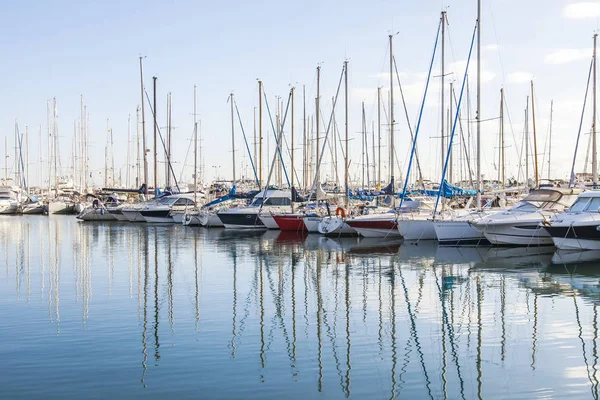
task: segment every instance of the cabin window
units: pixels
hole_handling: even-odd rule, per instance
[[[587,207],[586,210],[587,211],[595,212],[599,210],[600,208],[600,198],[592,198]]]
[[[264,205],[280,206],[284,206],[291,205],[291,201],[289,198],[281,197],[273,197],[275,198],[270,198],[265,201]]]
[[[581,198],[577,200],[576,200],[572,206],[570,207],[569,212],[574,212],[572,213],[580,212],[586,209],[586,205],[588,204],[590,199],[588,198]]]

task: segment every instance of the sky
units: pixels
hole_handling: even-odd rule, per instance
[[[17,120],[21,134],[29,128],[29,181],[32,186],[47,178],[47,101],[56,97],[61,165],[69,166],[75,120],[79,119],[81,95],[91,116],[88,165],[97,186],[103,183],[107,123],[113,134],[115,164],[125,181],[128,147],[135,152],[136,108],[140,103],[139,57],[143,55],[145,88],[152,98],[152,76],[157,76],[158,124],[164,128],[167,92],[172,94],[173,146],[172,157],[177,178],[191,182],[193,154],[188,152],[193,135],[193,86],[197,86],[197,117],[201,126],[203,179],[206,183],[216,178],[231,179],[231,127],[229,93],[234,93],[244,129],[252,142],[254,109],[258,104],[258,78],[262,81],[274,117],[278,95],[285,106],[291,86],[295,88],[296,169],[300,177],[302,152],[297,144],[303,128],[302,90],[305,86],[307,116],[314,116],[317,66],[321,67],[321,116],[327,122],[344,61],[349,61],[349,98],[350,172],[354,181],[361,181],[362,102],[369,131],[377,119],[377,87],[381,87],[386,104],[389,88],[389,34],[394,34],[393,48],[413,130],[417,122],[441,11],[447,11],[445,68],[447,73],[445,88],[447,100],[451,80],[459,97],[477,11],[476,0],[405,2],[379,1],[228,2],[180,1],[57,1],[10,2],[3,7],[4,22],[0,27],[1,74],[0,127],[9,144],[8,157],[9,173],[14,170],[14,127]],[[481,26],[481,92],[482,172],[487,179],[498,177],[498,137],[501,87],[505,92],[505,125],[506,177],[517,177],[523,144],[524,112],[533,79],[539,175],[548,175],[548,140],[550,104],[553,100],[551,177],[568,178],[575,147],[593,45],[592,38],[600,19],[600,2],[483,0]],[[441,57],[438,47],[419,131],[418,148],[424,177],[438,182],[441,177],[440,109]],[[396,176],[405,174],[410,147],[408,126],[395,82],[395,118]],[[252,177],[240,125],[235,119],[235,147],[237,176]],[[475,109],[476,58],[474,50],[469,69],[469,94],[472,117]],[[575,170],[583,171],[589,134],[582,137]],[[343,87],[334,114],[343,137]],[[583,120],[583,131],[588,134],[592,126],[591,98]],[[382,181],[388,178],[387,147],[382,150]],[[152,144],[151,113],[146,104],[146,124],[150,149]],[[455,179],[458,179],[460,136],[456,129]],[[274,145],[272,140],[263,160],[265,180]],[[328,155],[322,167],[322,181],[332,174]],[[263,137],[273,137],[265,108]],[[385,144],[389,123],[382,121],[382,140]],[[465,132],[467,95],[465,90],[462,119]],[[289,116],[284,131],[287,142],[290,138]],[[163,164],[159,164],[159,182],[164,182]],[[372,164],[372,135],[367,140]],[[131,118],[131,142],[128,138],[128,118]],[[0,154],[4,153],[4,138],[0,139]],[[338,173],[343,174],[343,161],[338,162]],[[283,160],[290,169],[287,152]],[[533,178],[533,156],[529,174]],[[474,136],[475,124],[469,124]]]

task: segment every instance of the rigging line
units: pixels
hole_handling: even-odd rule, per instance
[[[436,213],[440,198],[442,194],[443,184],[448,166],[457,122],[458,116],[460,109],[461,105],[466,82],[469,65],[474,44],[479,21],[478,21],[473,31],[473,35],[466,66],[463,81],[461,86],[461,90],[457,106],[455,118],[453,123],[452,132],[449,141],[448,148],[441,179],[437,197],[433,214],[433,218],[435,218],[435,213]]]
[[[402,194],[399,207],[402,207],[403,201],[405,196],[411,168],[419,131],[427,93],[429,86],[431,75],[432,70],[436,52],[438,41],[441,28],[441,19],[437,26],[438,27],[433,51],[430,64],[424,92],[415,133],[415,139],[412,146],[411,153],[408,166],[406,173],[406,178],[404,182]]]
[[[414,142],[414,136],[411,124],[403,91],[398,70],[396,60],[394,55],[393,60],[398,84],[406,120],[409,131],[411,138],[411,142]],[[418,153],[418,150],[415,144],[415,154],[417,170],[418,170],[419,179],[423,185],[423,189],[425,189]]]
[[[458,117],[459,121],[459,128],[461,139],[461,143],[463,146],[463,150],[465,153],[465,159],[469,173],[469,179],[471,187],[474,187],[474,183],[473,180],[471,167],[467,149],[465,141],[462,123],[462,119]],[[451,94],[454,100],[455,104],[459,103],[458,102],[456,98],[456,93],[454,89],[454,87]],[[460,112],[462,113],[462,109]]]
[[[327,128],[325,133],[324,142],[322,146],[322,150],[319,155],[319,159],[317,160],[317,164],[315,174],[311,188],[308,198],[311,198],[312,194],[316,189],[317,180],[319,175],[321,164],[324,154],[325,147],[327,143],[327,139],[329,134],[338,97],[341,86],[343,80],[345,69],[345,64],[341,72],[339,81],[335,96],[333,102],[332,111]],[[348,160],[345,160],[344,163],[346,164]],[[348,189],[346,187],[346,195]]]
[[[165,151],[165,155],[169,169],[174,179],[175,183],[175,187],[179,190],[178,182],[168,153],[166,150],[166,146],[159,126],[158,125],[158,121],[155,117],[157,131],[161,140],[161,142],[163,146],[163,150]],[[144,89],[151,113],[154,115],[154,111],[152,107],[152,103],[150,100],[148,93],[145,88]],[[159,188],[154,188],[156,195],[156,190]]]
[[[260,214],[265,201],[264,201],[267,196],[270,180],[274,170],[275,164],[277,157],[278,149],[281,156],[280,150],[282,142],[283,132],[282,128],[279,132],[279,137],[277,137],[276,145],[277,149],[273,154],[273,158],[267,179],[266,185],[263,191],[263,196],[258,213]],[[281,127],[283,128],[284,124],[287,117],[287,113],[291,99],[292,91],[290,90],[287,103],[286,110],[283,121]],[[287,179],[287,173],[286,176]]]
[[[183,175],[185,167],[187,164],[187,160],[189,155],[190,149],[192,145],[193,141],[193,139],[191,139],[189,143],[188,148],[186,152],[186,156],[185,156],[180,174],[179,180],[182,181],[183,181]],[[193,133],[192,131],[192,135],[193,137]]]
[[[569,187],[573,186],[575,178],[575,174],[574,171],[577,153],[580,138],[584,115],[588,94],[590,80],[591,78],[592,70],[594,59],[592,58],[590,65],[586,87],[582,111],[580,121],[576,142],[573,158],[571,170],[569,183]]]
[[[277,142],[277,136],[269,106],[267,97],[266,92],[263,84],[263,94],[270,121],[274,136]],[[281,150],[281,146],[277,146],[276,152],[278,153],[283,169],[288,186],[290,188],[290,182],[284,162],[283,157]],[[286,107],[286,110],[283,123],[278,127],[283,133],[283,126],[286,118],[291,96],[291,93],[288,99],[288,103]]]
[[[244,140],[248,154],[251,164],[257,185],[258,186],[260,185],[257,173],[253,159],[251,153],[245,132],[243,126],[237,103],[234,98],[234,104],[238,118],[239,123],[242,131]]]

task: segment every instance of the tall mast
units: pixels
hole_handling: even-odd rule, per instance
[[[450,138],[452,132],[451,131],[453,125],[452,118],[453,113],[452,109],[453,103],[453,83],[451,80],[449,87],[449,99],[448,122],[447,126],[448,134],[448,138]],[[453,149],[450,149],[449,156],[449,165],[448,182],[453,184]]]
[[[308,184],[308,169],[307,165],[308,159],[307,154],[308,150],[307,141],[307,131],[306,108],[306,98],[305,85],[303,85],[303,170],[304,188],[307,188]]]
[[[144,90],[143,71],[142,56],[139,57],[140,67],[141,95],[141,101],[142,135],[143,157],[143,174],[144,180],[143,182],[146,186],[146,193],[147,195],[148,177],[148,173],[147,150],[146,138],[145,119],[145,109]]]
[[[444,169],[445,161],[446,148],[445,147],[445,127],[444,123],[445,115],[446,111],[444,107],[445,75],[445,18],[446,12],[442,10],[441,15],[441,80],[441,162],[442,170]]]
[[[348,165],[348,160],[349,156],[348,151],[348,138],[349,140],[348,131],[348,62],[347,59],[344,63],[344,70],[345,92],[345,143],[344,166],[344,172],[346,200],[346,208],[350,207],[349,206],[349,188]]]
[[[256,166],[257,160],[257,136],[256,117],[256,107],[254,107],[253,110],[253,132],[254,136],[253,147],[253,157],[254,163]]]
[[[548,150],[549,148],[548,161],[548,180],[552,179],[551,178],[551,159],[552,139],[552,132],[553,112],[553,100],[551,100],[550,118],[549,133],[549,145]]]
[[[317,65],[317,86],[316,109],[316,157],[317,163],[320,158],[320,134],[319,130],[320,122],[320,73],[321,67]],[[317,168],[317,182],[320,182],[320,168]]]
[[[50,118],[50,100],[48,100],[47,103],[47,133],[48,139],[47,143],[48,159],[47,157],[48,165],[48,179],[47,194],[47,198],[49,198],[50,191],[51,173],[51,138],[52,140],[51,134],[51,130],[50,125],[51,127]]]
[[[55,195],[57,198],[58,194],[58,183],[57,160],[57,120],[56,122],[57,117],[57,113],[56,98],[53,98],[54,111],[53,114],[53,131],[54,137],[53,135],[54,153],[54,160],[55,182]]]
[[[362,135],[361,139],[362,149],[361,169],[362,173],[362,181],[361,183],[363,191],[365,188],[365,146],[366,132],[365,121],[364,102],[361,103],[362,111],[361,113],[362,117],[362,124],[361,122],[362,128]]]
[[[193,174],[194,182],[194,204],[197,205],[197,199],[198,183],[197,176],[198,172],[197,165],[197,152],[198,144],[197,146],[198,139],[198,135],[196,117],[196,85],[194,85],[194,110],[193,114],[194,126],[194,176]]]
[[[291,186],[293,190],[295,182],[294,180],[295,176],[294,165],[294,99],[295,87],[292,87],[291,90]],[[293,212],[293,199],[292,197],[291,208]]]
[[[529,133],[528,128],[529,130],[529,96],[527,96],[527,105],[525,111],[525,133],[524,131],[525,139],[525,183],[528,188],[529,186]]]
[[[500,156],[501,174],[501,179],[502,187],[504,188],[506,183],[505,176],[505,149],[504,126],[504,93],[502,87],[500,91],[501,96],[500,107],[500,138],[501,136],[500,144],[501,158]]]
[[[158,150],[157,143],[157,101],[156,84],[157,78],[155,75],[153,78],[153,105],[154,139],[154,191],[155,195],[157,194],[158,184],[157,154]]]
[[[26,126],[25,141],[25,161],[26,159],[24,175],[25,173],[25,186],[26,192],[29,196],[29,188],[30,184],[29,177],[29,152],[28,139],[29,135],[28,130],[28,126]]]
[[[258,161],[259,167],[259,189],[261,189],[263,181],[262,178],[262,167],[263,163],[262,160],[263,146],[262,123],[262,81],[260,80],[258,81],[259,85],[258,93],[259,101],[259,163]]]
[[[534,160],[535,166],[534,164],[535,180],[535,187],[538,188],[539,186],[538,163],[537,141],[536,132],[535,116],[534,97],[534,90],[533,81],[531,81],[531,92],[532,100],[531,98],[532,112],[532,124],[533,128]],[[593,152],[594,159],[595,161],[595,152]],[[592,137],[595,138],[595,135]],[[594,169],[595,171],[595,166]],[[594,185],[595,187],[595,182]]]
[[[127,133],[128,137],[127,154],[127,161],[126,165],[127,169],[126,174],[126,187],[128,188],[132,187],[129,185],[131,184],[130,179],[131,163],[132,165],[131,158],[132,156],[131,145],[132,140],[131,135],[131,116],[132,115],[128,114],[128,124]]]
[[[481,117],[481,108],[480,110],[481,100],[480,82],[481,74],[481,0],[478,0],[477,5],[477,77],[476,100],[477,111],[476,112],[476,125],[477,147],[477,208],[480,209],[481,205],[481,193],[482,189],[481,180],[481,133],[480,129]]]
[[[378,98],[377,107],[378,107],[377,111],[378,131],[378,169],[377,178],[378,182],[377,185],[381,185],[381,87],[377,87],[378,92],[377,96]]]
[[[594,34],[593,39],[594,44],[593,55],[593,110],[592,133],[592,160],[593,188],[596,189],[597,188],[598,180],[597,155],[597,148],[596,125],[596,91],[597,93],[596,85],[597,81],[596,80],[596,60],[597,34]]]
[[[9,159],[8,150],[8,139],[6,135],[5,138],[5,164],[4,162],[5,170],[5,185],[8,185],[8,157]]]
[[[136,137],[137,147],[136,176],[136,181],[135,186],[137,189],[140,185],[141,168],[140,159],[140,126],[139,128],[140,122],[140,109],[139,104],[136,108]]]
[[[390,138],[389,159],[390,181],[392,184],[392,189],[394,186],[394,166],[393,162],[394,150],[394,111],[393,88],[393,37],[390,33],[389,37],[390,57],[389,61],[390,67]]]
[[[42,126],[40,123],[39,132],[39,143],[38,147],[39,157],[39,170],[40,176],[39,174],[40,182],[39,187],[40,191],[40,195],[42,194],[43,190],[43,169],[42,142]]]
[[[170,188],[171,184],[170,179],[170,175],[169,166],[171,158],[171,127],[172,123],[171,118],[171,94],[170,91],[167,95],[167,132],[166,149],[166,153],[165,160],[166,158],[165,167],[165,186]]]
[[[231,112],[231,132],[232,154],[232,185],[235,186],[236,179],[235,160],[235,150],[234,127],[234,97],[233,93],[230,94]]]

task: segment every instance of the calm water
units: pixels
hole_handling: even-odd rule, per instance
[[[439,248],[431,244],[409,245],[357,239],[333,239],[276,232],[245,233],[178,226],[118,223],[80,223],[72,217],[30,217],[0,217],[0,386],[3,398],[249,398],[266,399],[347,398],[469,399],[598,398],[599,374],[598,307],[600,296],[600,263],[584,261],[600,257],[599,253],[553,254],[551,250]]]

